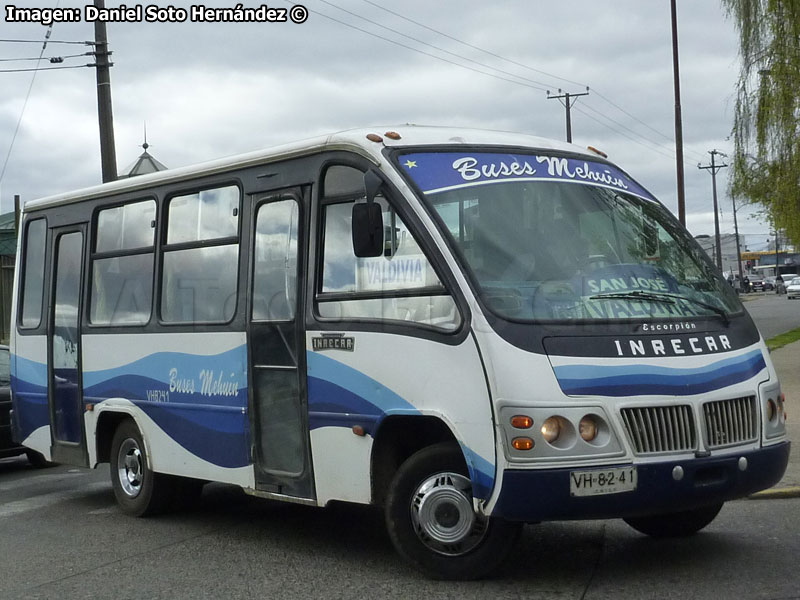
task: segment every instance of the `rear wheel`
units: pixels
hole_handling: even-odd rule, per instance
[[[133,516],[145,516],[159,513],[167,509],[175,498],[175,479],[167,475],[154,473],[150,466],[150,460],[147,455],[141,434],[133,421],[127,419],[119,425],[112,440],[110,473],[114,492],[117,502],[123,511]]]
[[[685,537],[696,533],[711,523],[719,513],[723,505],[719,503],[686,511],[641,517],[625,518],[624,521],[633,528],[642,533],[656,538],[679,537]]]
[[[461,451],[457,445],[445,442],[420,450],[401,465],[390,486],[385,509],[387,528],[391,539],[399,554],[429,576],[439,579],[476,579],[487,575],[502,562],[518,538],[522,525],[482,516],[473,510],[471,484]]]

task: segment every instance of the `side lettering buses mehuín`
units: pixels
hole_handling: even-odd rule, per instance
[[[383,506],[390,538],[401,555],[435,578],[470,578],[485,575],[502,561],[524,523],[558,519],[623,518],[637,530],[655,536],[692,534],[711,522],[725,502],[773,485],[785,471],[789,452],[781,390],[763,341],[742,305],[696,243],[659,202],[617,166],[575,146],[514,134],[404,126],[390,134],[356,131],[189,168],[160,172],[27,203],[22,220],[12,343],[13,427],[17,440],[50,460],[89,467],[108,462],[115,495],[124,512],[143,516],[166,509],[178,497],[198,495],[205,480],[235,484],[256,496],[322,506],[334,500]]]

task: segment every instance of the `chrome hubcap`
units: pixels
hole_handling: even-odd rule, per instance
[[[412,498],[411,511],[412,522],[417,536],[426,546],[437,553],[449,556],[457,556],[467,553],[478,545],[486,533],[486,518],[476,514],[472,507],[471,484],[468,478],[456,473],[447,472],[434,475],[425,480],[417,489]]]
[[[134,439],[128,438],[121,444],[118,455],[118,477],[120,485],[127,496],[135,498],[141,491],[144,475],[144,466],[143,457],[138,444]]]

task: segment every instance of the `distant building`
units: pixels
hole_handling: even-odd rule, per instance
[[[736,234],[720,234],[720,241],[722,272],[726,274],[733,273],[738,275],[738,268]],[[704,235],[695,236],[696,240],[716,265],[716,249],[714,236]],[[746,249],[741,235],[740,238],[740,245],[742,252]],[[747,271],[746,270],[743,264],[743,271]]]
[[[119,179],[132,177],[145,174],[152,173],[168,169],[165,165],[153,157],[147,150],[151,146],[145,140],[141,147],[145,150],[136,161],[120,173],[118,177]]]

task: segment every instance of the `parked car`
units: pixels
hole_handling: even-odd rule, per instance
[[[786,291],[788,299],[792,299],[796,297],[800,297],[800,277],[794,277],[786,286]]]
[[[25,454],[33,466],[41,467],[49,464],[41,454],[15,443],[12,439],[10,419],[11,403],[10,378],[10,355],[8,346],[0,345],[0,459]]]

